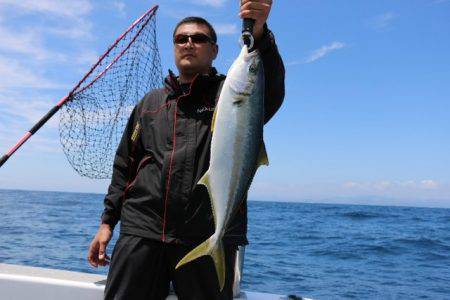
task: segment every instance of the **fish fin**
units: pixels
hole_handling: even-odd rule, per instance
[[[181,259],[176,266],[175,269],[177,269],[182,266],[202,256],[209,255],[210,255],[211,249],[211,238],[210,238],[205,241],[192,250]]]
[[[208,170],[202,177],[199,181],[198,184],[203,185],[205,186],[208,192],[209,198],[210,198],[211,208],[213,215],[214,219],[214,223],[217,224],[216,218],[215,211],[212,198],[213,199],[210,186],[209,179],[209,168]]]
[[[262,165],[264,165],[268,166],[269,164],[268,158],[266,150],[265,143],[263,142],[262,141],[260,151],[258,157],[257,165],[258,167]]]
[[[220,290],[221,291],[223,290],[225,281],[225,255],[223,246],[221,241],[219,241],[216,246],[213,250],[211,254],[211,256],[213,259],[219,284]]]
[[[209,169],[208,169],[198,182],[198,184],[206,186],[208,189],[209,187]]]
[[[215,267],[221,292],[224,286],[225,280],[225,255],[222,243],[220,240],[216,243],[213,243],[211,236],[209,239],[205,241],[190,252],[176,265],[175,270],[182,266],[202,256],[208,255],[212,257]]]
[[[211,123],[211,132],[215,131],[214,130],[216,118],[218,108],[217,107],[216,105],[215,111],[214,109],[212,120]]]

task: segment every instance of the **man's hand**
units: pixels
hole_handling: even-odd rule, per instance
[[[256,42],[262,37],[263,33],[263,26],[266,22],[268,18],[271,8],[272,4],[272,0],[241,0],[241,4],[239,16],[242,18],[250,18],[255,20],[255,23],[253,32],[253,36]]]
[[[90,245],[87,258],[89,262],[92,266],[97,268],[99,266],[105,266],[109,264],[109,259],[110,259],[106,253],[106,248],[112,236],[112,231],[110,225],[106,224],[101,224],[99,228],[97,233],[93,239]]]

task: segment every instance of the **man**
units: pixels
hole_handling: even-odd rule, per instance
[[[176,27],[173,34],[175,63],[179,72],[178,78],[170,70],[164,88],[151,91],[136,106],[131,115],[116,154],[112,179],[104,202],[105,208],[99,229],[89,248],[88,260],[94,267],[108,265],[106,247],[111,238],[114,226],[121,221],[119,238],[114,248],[105,291],[105,299],[166,299],[171,280],[179,299],[231,299],[234,274],[234,262],[237,246],[247,244],[247,204],[244,200],[237,215],[231,221],[224,238],[226,262],[226,279],[224,289],[220,292],[214,266],[209,257],[202,257],[176,270],[175,266],[182,257],[215,232],[210,201],[206,189],[197,183],[209,166],[211,135],[210,125],[215,105],[225,76],[218,74],[212,64],[218,53],[217,36],[211,25],[202,18],[190,17],[182,20]],[[266,23],[271,7],[271,0],[242,0],[241,4],[240,17],[255,19],[254,34],[256,45],[261,54],[266,76],[265,91],[265,123],[269,120],[280,106],[284,97],[284,67],[272,34],[268,29]]]

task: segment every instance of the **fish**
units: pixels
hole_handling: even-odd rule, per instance
[[[212,133],[210,162],[209,167],[198,183],[205,186],[210,198],[215,227],[215,233],[183,257],[176,266],[176,269],[202,256],[210,255],[214,263],[221,292],[225,282],[225,257],[222,239],[227,229],[227,225],[236,213],[246,194],[256,173],[257,168],[261,165],[268,165],[268,160],[263,138],[264,112],[264,69],[260,54],[257,49],[249,52],[245,44],[240,53],[228,71],[211,122],[211,129]]]

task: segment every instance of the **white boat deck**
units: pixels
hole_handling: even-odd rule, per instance
[[[105,276],[78,272],[59,270],[17,265],[5,264],[0,264],[0,292],[2,300],[27,300],[31,299],[38,300],[77,300],[81,299],[88,300],[98,300],[103,299],[103,294],[106,278]],[[241,292],[239,296],[235,300],[271,300],[290,299],[285,296],[252,292]],[[166,300],[175,300],[178,298],[174,295],[170,295]],[[307,298],[297,298],[301,300]]]

